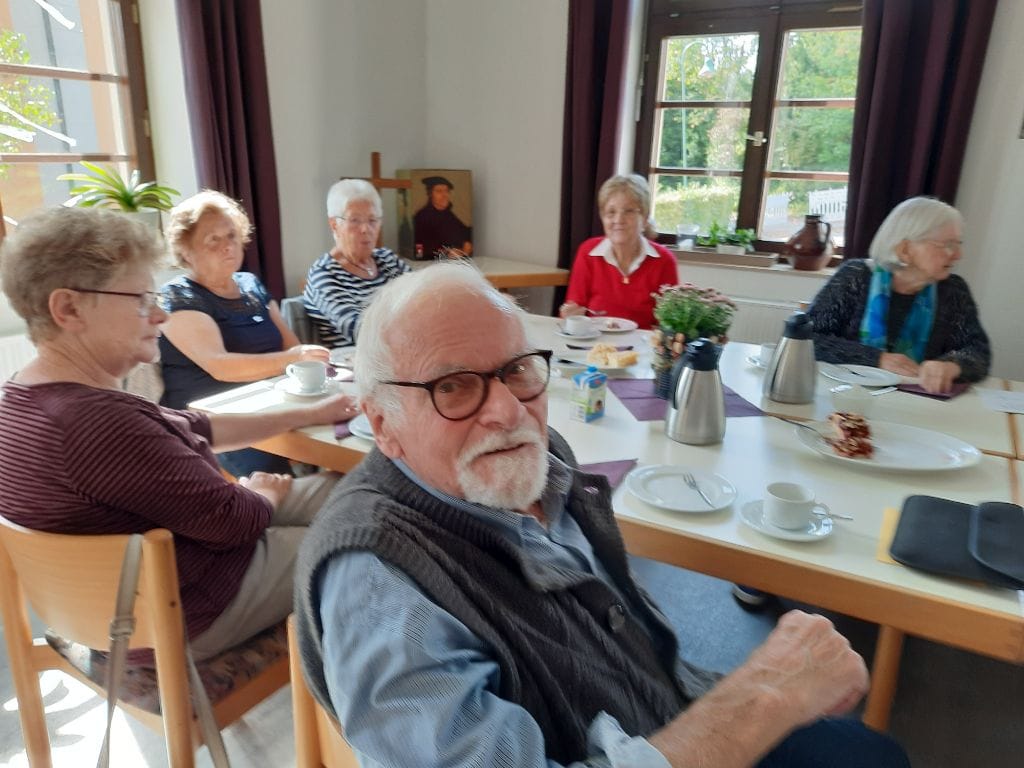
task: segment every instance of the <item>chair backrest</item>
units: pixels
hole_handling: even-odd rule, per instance
[[[28,529],[0,517],[0,607],[19,703],[28,710],[27,702],[38,701],[38,655],[33,651],[25,604],[30,605],[44,622],[57,633],[95,649],[109,649],[109,622],[113,616],[123,554],[129,537],[125,535],[77,535],[48,533]],[[184,651],[184,628],[172,534],[165,529],[153,529],[144,535],[140,576],[135,607],[136,627],[129,646],[154,648],[165,737],[172,765],[192,765],[193,747],[191,731],[192,717]],[[31,735],[25,717],[42,716],[41,701],[38,713],[20,712],[27,745]]]
[[[296,768],[359,768],[359,762],[342,734],[340,725],[315,699],[305,683],[295,629],[294,615],[288,618],[288,637],[292,690],[293,713],[296,748]]]
[[[303,344],[320,344],[320,339],[316,324],[312,322],[306,310],[301,296],[285,298],[281,301],[280,308],[282,316],[285,322]]]

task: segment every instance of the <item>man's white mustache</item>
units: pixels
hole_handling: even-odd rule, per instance
[[[527,444],[543,448],[543,444],[539,436],[535,431],[524,428],[518,428],[509,432],[490,433],[463,453],[460,463],[465,466],[484,454],[508,449]]]

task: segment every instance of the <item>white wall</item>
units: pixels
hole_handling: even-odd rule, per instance
[[[992,340],[994,357],[993,375],[1024,380],[1024,334],[1020,329],[1024,315],[1024,245],[1022,241],[1021,212],[1024,199],[1024,139],[1020,138],[1024,108],[1024,49],[1019,42],[1024,39],[1024,2],[1000,2],[998,6],[967,147],[963,173],[956,203],[965,216],[965,257],[957,269],[968,281],[980,309],[983,324]]]
[[[476,0],[429,0],[426,21],[427,78],[426,143],[421,161],[428,167],[468,168],[474,172],[474,247],[477,254],[551,265],[557,261],[560,209],[562,119],[568,7],[566,0],[520,0],[515,3],[480,2]]]

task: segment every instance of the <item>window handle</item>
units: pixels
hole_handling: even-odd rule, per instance
[[[760,147],[769,141],[763,131],[757,130],[753,135],[749,134],[746,135],[746,140],[751,143],[756,147]]]

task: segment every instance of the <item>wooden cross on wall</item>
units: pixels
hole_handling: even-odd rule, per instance
[[[371,152],[371,176],[367,180],[379,191],[383,189],[411,189],[411,179],[389,178],[384,178],[381,174],[381,153],[376,151]],[[377,247],[382,246],[382,228],[378,235]]]

